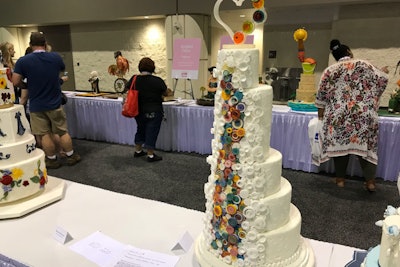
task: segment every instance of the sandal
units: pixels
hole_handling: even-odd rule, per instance
[[[336,177],[335,182],[338,187],[343,188],[345,184],[345,180],[344,178],[340,178]]]
[[[375,192],[376,190],[375,179],[371,179],[367,181],[364,184],[366,190],[370,192]]]

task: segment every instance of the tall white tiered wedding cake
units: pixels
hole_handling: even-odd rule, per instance
[[[47,179],[47,172],[45,166],[45,157],[44,152],[36,147],[36,142],[34,137],[30,131],[30,125],[26,117],[23,105],[13,105],[15,97],[13,86],[10,80],[10,73],[8,69],[0,69],[0,92],[1,96],[0,105],[0,196],[0,210],[6,204],[32,196],[44,189]]]
[[[301,213],[291,202],[291,184],[281,176],[281,153],[270,147],[270,133],[272,114],[272,86],[258,84],[259,50],[241,45],[225,48],[219,51],[217,66],[220,82],[215,100],[212,148],[212,154],[206,159],[211,167],[211,173],[205,186],[206,206],[204,230],[196,242],[196,257],[202,267],[253,266],[265,267],[269,266],[286,267],[314,266],[314,256],[312,250],[301,236]]]

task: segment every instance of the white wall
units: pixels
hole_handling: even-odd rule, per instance
[[[129,79],[134,74],[138,74],[138,63],[142,57],[150,57],[155,61],[156,69],[156,74],[165,80],[167,76],[166,41],[164,26],[164,19],[156,19],[152,20],[142,20],[111,22],[98,23],[76,24],[71,25],[71,36],[73,60],[73,65],[75,76],[76,90],[91,91],[91,86],[88,81],[91,71],[97,71],[100,79],[99,85],[100,91],[109,92],[114,92],[114,82],[117,77],[108,74],[108,67],[116,62],[114,58],[114,52],[118,50],[121,51],[123,56],[128,59],[130,66],[130,71],[125,75],[125,79]]]

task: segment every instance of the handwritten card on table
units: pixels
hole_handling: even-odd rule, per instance
[[[107,267],[174,267],[177,263],[179,261],[179,257],[151,251],[137,248],[129,245],[127,245],[118,257],[107,265]]]
[[[115,257],[119,256],[125,245],[109,237],[98,231],[75,243],[69,247],[72,250],[81,255],[100,266],[105,267],[107,263],[111,262]]]
[[[80,254],[91,261],[102,267],[173,267],[177,264],[179,257],[133,247],[133,246],[124,244],[109,237],[98,231],[94,233],[70,246],[70,249]]]

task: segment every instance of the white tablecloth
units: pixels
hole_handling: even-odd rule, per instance
[[[0,240],[0,260],[8,257],[30,266],[39,267],[62,267],[81,266],[88,267],[96,265],[82,256],[69,249],[69,246],[99,230],[104,234],[118,241],[135,247],[181,257],[176,267],[199,267],[193,253],[194,245],[187,253],[177,252],[171,250],[186,231],[195,239],[199,236],[203,228],[203,220],[204,213],[168,204],[113,192],[73,182],[66,181],[65,197],[59,201],[20,218],[0,220],[0,226],[3,230]],[[317,267],[342,267],[352,259],[354,248],[314,240],[310,240],[316,256]],[[58,243],[52,236],[58,226],[64,229],[72,236],[73,240],[65,244]],[[48,179],[58,179],[53,176]]]
[[[122,104],[121,99],[112,99],[70,96],[68,102],[65,106],[71,137],[77,138],[123,144],[133,145],[136,128],[136,120],[126,118],[121,115]],[[187,101],[164,103],[165,119],[162,123],[159,136],[156,144],[156,148],[167,151],[192,152],[203,154],[211,154],[211,130],[214,118],[213,107],[199,106]],[[271,146],[281,152],[283,156],[283,168],[312,172],[325,171],[329,173],[334,173],[333,161],[328,162],[319,167],[312,165],[311,156],[311,150],[308,137],[308,123],[316,114],[305,114],[292,112],[284,106],[275,106],[273,110],[271,137]],[[379,117],[379,142],[377,176],[385,180],[396,181],[400,171],[400,165],[398,161],[398,155],[400,155],[400,117]],[[349,175],[362,176],[362,171],[356,159],[352,158],[347,171]]]

